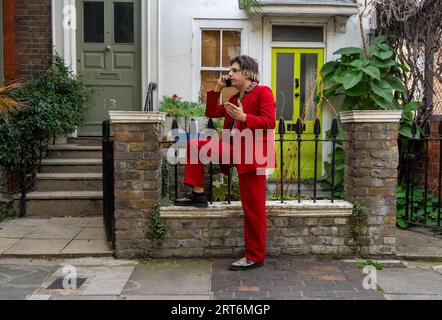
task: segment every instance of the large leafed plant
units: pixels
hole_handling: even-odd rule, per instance
[[[396,61],[394,52],[388,43],[385,37],[381,36],[374,39],[368,46],[366,51],[361,48],[353,47],[349,47],[338,50],[335,54],[342,56],[338,60],[330,62],[324,65],[321,71],[322,81],[328,87],[323,92],[323,96],[327,99],[336,96],[340,96],[345,97],[341,106],[341,111],[354,110],[395,110],[402,109],[402,102],[406,101],[407,89],[402,80],[396,76],[400,69],[406,68],[405,66]]]

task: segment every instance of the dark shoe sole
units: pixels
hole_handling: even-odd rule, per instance
[[[206,208],[210,205],[207,203],[191,203],[187,204],[183,203],[174,203],[174,206],[183,207],[195,207],[202,208]]]
[[[264,264],[258,264],[256,263],[252,265],[247,267],[239,267],[231,265],[228,268],[228,270],[233,271],[245,271],[254,269],[259,268],[264,266]]]

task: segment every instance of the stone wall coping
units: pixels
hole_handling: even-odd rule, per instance
[[[354,110],[352,111],[340,112],[340,118],[342,123],[397,123],[401,120],[402,116],[402,111],[400,110]]]
[[[157,123],[162,122],[166,120],[166,114],[161,112],[149,112],[127,111],[109,111],[110,121],[115,124],[121,124],[125,123],[129,124],[134,123]]]
[[[296,201],[287,201],[283,203],[272,201],[267,201],[267,217],[300,217],[313,218],[317,217],[321,218],[334,217],[347,217],[352,215],[353,205],[348,202],[340,200],[333,203],[330,201],[322,200],[315,203],[312,201],[303,201],[299,203]],[[164,207],[160,210],[162,218],[190,218],[197,219],[216,218],[243,217],[243,212],[242,207],[240,202],[232,202],[230,205],[226,203],[215,203],[207,208],[181,207],[172,206],[168,207]]]

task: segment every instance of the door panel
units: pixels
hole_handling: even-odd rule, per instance
[[[101,124],[103,120],[108,119],[108,114],[110,110],[129,111],[136,111],[141,110],[141,90],[140,86],[141,80],[140,11],[140,0],[98,1],[77,0],[78,24],[77,36],[78,64],[78,73],[93,90],[87,123],[79,129],[79,136],[101,136]]]
[[[317,80],[317,72],[322,68],[324,56],[323,49],[296,49],[274,48],[272,54],[272,89],[276,99],[278,128],[279,120],[282,116],[286,124],[286,133],[283,138],[287,140],[292,140],[284,143],[284,178],[288,180],[298,180],[298,142],[292,141],[297,139],[296,130],[298,117],[303,121],[303,140],[314,140],[314,122],[318,117],[322,124],[322,114],[320,110],[318,112],[314,99],[316,96],[319,84]],[[314,179],[314,142],[305,141],[301,145],[301,179]],[[271,177],[279,179],[280,175],[279,170]],[[277,143],[276,148],[279,160],[280,151],[279,143]],[[319,150],[318,161],[322,160],[322,154]],[[319,171],[318,178],[323,174]],[[318,149],[322,150],[321,143]]]

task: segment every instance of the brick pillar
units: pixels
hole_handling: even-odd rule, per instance
[[[151,248],[151,242],[148,222],[161,196],[161,161],[160,142],[162,138],[162,129],[161,122],[165,121],[165,115],[161,113],[127,112],[110,112],[113,128],[115,145],[114,149],[115,179],[115,194],[116,256],[122,259],[135,258]]]
[[[395,254],[396,216],[396,206],[397,170],[399,161],[398,140],[398,131],[401,111],[352,111],[341,113],[345,139],[344,145],[345,159],[345,171],[344,180],[346,200],[354,204],[359,203],[368,209],[369,219],[368,236],[361,249],[361,253],[366,254],[382,256]]]

